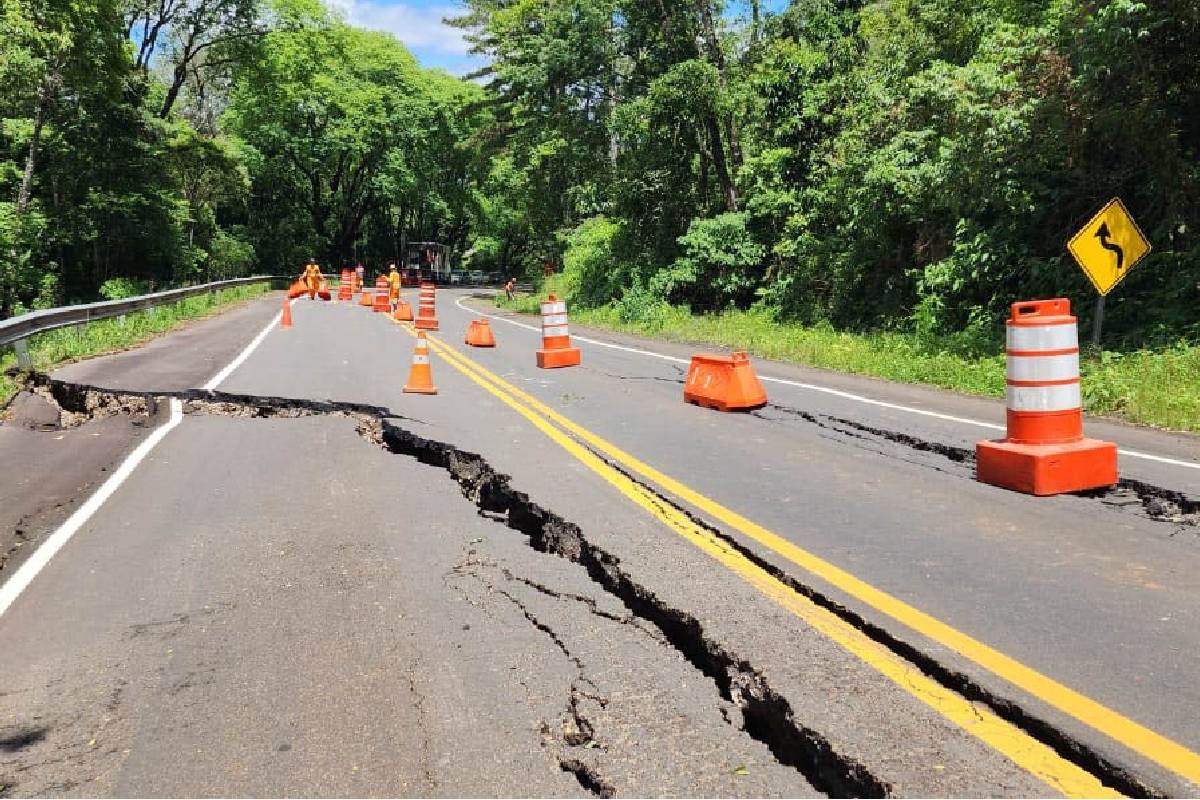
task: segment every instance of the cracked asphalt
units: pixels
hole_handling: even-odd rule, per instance
[[[678,796],[1045,796],[1057,792],[692,546],[435,353],[436,397],[402,395],[413,339],[397,324],[354,306],[301,303],[290,331],[275,330],[218,389],[230,395],[189,399],[186,415],[0,619],[0,796]],[[1200,747],[1194,672],[1200,592],[1195,471],[1122,459],[1124,486],[1101,496],[1032,499],[974,482],[968,428],[769,383],[772,405],[752,415],[723,415],[681,403],[682,364],[585,344],[582,367],[544,373],[533,366],[537,333],[494,321],[498,348],[467,353],[495,374],[666,473],[871,583],[1187,747]],[[52,392],[26,394],[0,432],[5,460],[2,581],[148,431],[163,421],[164,394],[196,388],[239,352],[278,308],[273,297],[142,349],[74,365],[52,377],[122,391],[159,393],[149,417],[114,399],[111,417],[85,413],[68,429]],[[779,557],[717,526],[714,531],[907,654],[913,676],[940,670],[1047,726],[1057,747],[1078,747],[1141,790],[1194,795],[1196,786]],[[829,386],[987,420],[996,410],[982,401],[837,376]],[[1197,442],[1188,438],[1099,424],[1126,446],[1182,459]],[[471,314],[439,292],[440,339],[457,347]],[[763,373],[813,383],[823,376],[765,363]],[[310,405],[304,413],[281,413],[280,396]],[[614,343],[683,352],[681,348],[608,337]]]

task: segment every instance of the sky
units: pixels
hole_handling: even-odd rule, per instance
[[[329,4],[342,10],[350,24],[366,29],[387,31],[393,34],[405,44],[425,67],[439,67],[457,75],[464,75],[481,65],[480,59],[467,54],[468,46],[461,36],[463,32],[442,23],[443,18],[456,16],[462,12],[462,7],[449,0],[327,0]]]
[[[464,8],[452,0],[326,0],[331,6],[341,9],[350,24],[363,28],[390,32],[403,42],[425,67],[440,67],[460,77],[484,65],[483,60],[468,53],[468,46],[462,37],[462,31],[444,24],[441,19],[459,15]],[[730,17],[748,13],[743,0],[732,0],[726,3],[726,15]],[[787,0],[766,0],[763,4],[764,10],[778,12],[787,6]]]

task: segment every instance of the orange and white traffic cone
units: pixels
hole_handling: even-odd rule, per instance
[[[487,319],[477,319],[470,322],[465,337],[465,344],[475,347],[495,347],[496,343],[493,332]]]
[[[436,286],[431,282],[422,282],[420,286],[418,314],[415,323],[415,327],[420,330],[439,330],[439,325],[436,313]]]
[[[543,347],[536,354],[537,367],[546,369],[573,366],[581,364],[581,350],[571,346],[566,305],[553,294],[549,294],[546,302],[541,303]]]
[[[280,323],[280,327],[290,329],[293,325],[291,305],[290,301],[285,298],[281,314]]]
[[[1070,300],[1061,299],[1013,303],[1007,326],[1007,435],[1004,440],[979,442],[976,447],[977,477],[980,481],[1035,495],[1051,495],[1114,485],[1118,479],[1116,444],[1084,438],[1083,431],[1076,318],[1070,314]]]
[[[403,393],[437,394],[437,388],[433,385],[429,355],[428,342],[424,331],[420,331],[414,353],[408,382],[403,388]]]

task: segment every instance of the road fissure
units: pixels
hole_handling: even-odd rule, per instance
[[[1180,491],[1129,478],[1121,478],[1115,486],[1072,494],[1076,498],[1097,500],[1107,508],[1116,511],[1132,508],[1147,519],[1176,526],[1176,532],[1189,531],[1200,537],[1200,501]],[[833,415],[814,413],[771,402],[768,408],[829,431],[864,442],[872,441],[870,437],[896,444],[913,451],[939,456],[962,468],[952,471],[938,468],[922,461],[908,462],[973,479],[970,469],[975,465],[975,454],[972,449],[947,444]],[[779,421],[760,412],[752,412],[767,421]],[[879,454],[879,449],[869,448]]]
[[[358,404],[241,395],[199,390],[183,392],[110,392],[102,388],[46,379],[41,386],[74,422],[81,414],[150,413],[159,399],[181,399],[186,413],[253,418],[289,418],[320,415],[342,415],[356,422],[359,433],[372,444],[446,470],[482,514],[525,534],[531,547],[582,565],[592,580],[663,634],[665,640],[715,683],[723,697],[741,708],[745,733],[767,745],[780,763],[797,768],[815,787],[832,794],[886,796],[890,787],[860,764],[839,755],[825,738],[797,722],[786,699],[775,693],[753,666],[711,639],[695,617],[666,605],[650,591],[634,582],[615,557],[589,542],[578,527],[561,519],[512,488],[482,457],[415,434],[394,424],[403,417],[381,407]],[[798,580],[643,481],[585,443],[591,453],[662,503],[680,512],[793,591],[839,617],[957,694],[982,704],[1107,784],[1131,795],[1158,795],[1153,789],[1053,725],[1035,717],[1015,703],[990,693],[969,679]]]
[[[150,415],[161,400],[181,400],[185,415],[210,415],[254,419],[341,416],[353,421],[364,440],[390,451],[445,470],[484,517],[524,534],[528,545],[536,550],[580,565],[595,584],[662,634],[663,641],[715,684],[721,697],[741,707],[744,725],[729,724],[765,746],[782,765],[794,768],[817,790],[835,796],[885,797],[891,793],[889,784],[849,757],[839,753],[823,735],[797,721],[788,701],[771,687],[750,661],[717,643],[693,615],[665,603],[652,590],[636,582],[620,564],[620,559],[589,541],[581,529],[509,486],[509,478],[493,469],[483,457],[400,428],[396,421],[409,419],[386,408],[355,403],[244,395],[202,390],[175,392],[122,392],[41,377],[35,383],[62,408],[66,424],[78,425],[94,417],[115,414]],[[589,770],[585,789],[595,777],[599,793],[607,790],[604,781]]]

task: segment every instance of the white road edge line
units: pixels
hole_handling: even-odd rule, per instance
[[[759,380],[823,393],[874,406],[998,431],[1006,431],[1005,426],[978,420],[950,415],[924,409],[897,404],[817,385],[760,375]],[[648,350],[630,347],[574,335],[573,339],[608,348],[685,364],[688,360]],[[1134,450],[1118,449],[1118,454],[1186,468],[1200,469],[1200,463],[1184,461]],[[540,328],[500,316],[489,314],[464,306],[461,297],[456,300],[455,305],[469,313],[493,319],[540,333]]]
[[[244,362],[279,322],[282,315],[281,310],[243,350],[240,354],[202,386],[204,390],[209,391],[213,390]],[[289,301],[289,305],[295,306],[296,299]]]
[[[170,399],[170,416],[167,422],[155,430],[134,449],[102,485],[52,534],[36,550],[0,588],[0,617],[4,614],[40,572],[62,548],[103,505],[165,436],[183,421],[183,403],[177,399]],[[281,314],[277,314],[272,320],[240,354],[202,387],[210,391],[235,369],[240,366],[279,321]]]

